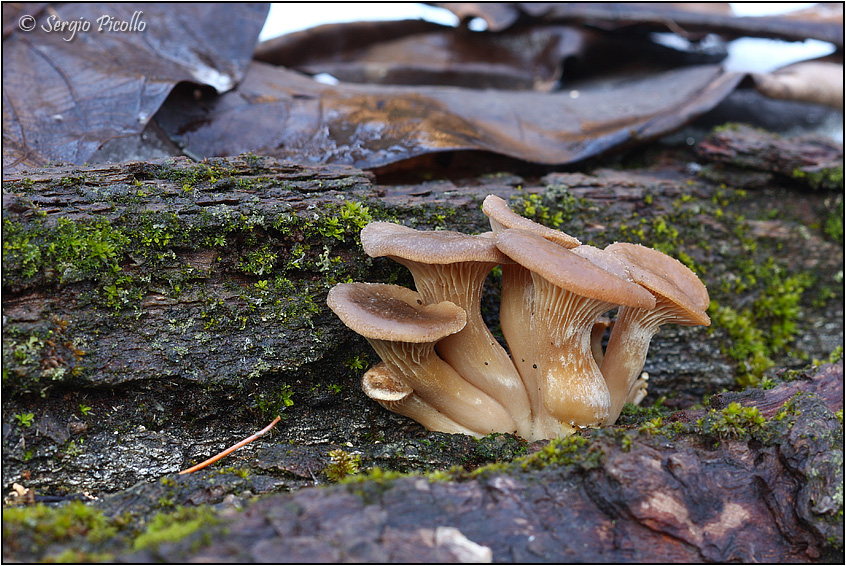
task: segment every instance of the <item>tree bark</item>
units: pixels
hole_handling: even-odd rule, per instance
[[[228,536],[210,525],[179,543],[149,549],[135,558],[267,560],[282,551],[284,556],[334,560],[428,560],[491,559],[499,561],[842,560],[842,504],[835,489],[842,484],[842,426],[833,413],[842,408],[842,365],[824,366],[813,379],[797,376],[777,389],[755,389],[713,397],[708,411],[689,409],[717,390],[743,389],[737,379],[765,385],[779,377],[769,367],[798,368],[810,358],[826,359],[843,340],[842,285],[835,285],[843,255],[831,193],[798,191],[791,181],[738,190],[689,173],[693,153],[652,149],[639,155],[638,167],[520,177],[514,173],[420,183],[375,185],[374,176],[346,167],[308,167],[247,155],[193,164],[184,159],[75,168],[55,166],[3,180],[3,488],[7,495],[17,483],[41,498],[100,496],[98,506],[110,522],[128,513],[141,530],[157,512],[225,501],[249,508],[237,521],[224,513]],[[650,394],[643,409],[626,414],[612,429],[583,432],[560,445],[528,444],[510,435],[481,439],[433,433],[376,405],[360,391],[360,374],[377,360],[363,339],[352,334],[325,306],[325,292],[339,280],[412,283],[407,271],[389,260],[366,258],[357,239],[363,223],[387,219],[424,229],[444,228],[478,234],[488,227],[478,205],[490,193],[510,198],[515,210],[601,247],[619,239],[656,247],[693,265],[711,291],[713,328],[664,328],[653,340],[646,364]],[[250,494],[280,492],[325,483],[337,476],[339,452],[360,458],[357,468],[428,472],[463,465],[465,470],[431,478],[369,479],[349,485],[270,497],[250,505]],[[29,547],[33,529],[10,521],[13,537],[4,536],[4,556],[20,560],[46,559],[78,538]],[[207,472],[185,476],[171,475],[254,433],[280,413],[286,418],[276,429]],[[497,335],[498,279],[485,286],[482,315]],[[738,425],[732,401],[758,407],[766,423]],[[124,556],[134,535],[124,534],[92,548]],[[494,462],[502,463],[475,476],[469,471]],[[727,164],[724,179],[737,172]]]

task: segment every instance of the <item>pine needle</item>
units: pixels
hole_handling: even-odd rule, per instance
[[[278,415],[269,425],[260,431],[245,439],[226,449],[214,456],[201,463],[187,469],[180,471],[178,475],[194,472],[204,468],[213,463],[223,458],[229,454],[264,435],[269,431],[282,419]]]

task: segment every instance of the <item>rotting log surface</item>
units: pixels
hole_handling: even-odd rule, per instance
[[[17,184],[16,194],[4,194],[4,326],[38,342],[29,356],[17,355],[7,368],[19,386],[36,391],[66,381],[113,386],[127,381],[174,378],[205,383],[236,382],[256,372],[283,371],[314,360],[315,333],[339,326],[310,300],[326,290],[315,280],[318,269],[312,263],[320,254],[308,248],[318,238],[341,258],[354,239],[349,224],[340,221],[336,210],[346,199],[357,202],[374,195],[369,179],[360,171],[342,167],[312,168],[248,158],[196,165],[183,158],[163,162],[60,169],[6,179],[6,186]],[[336,227],[338,231],[323,242],[325,232]],[[288,277],[272,277],[284,270]]]
[[[175,506],[246,504],[257,494],[291,490],[327,482],[332,450],[361,455],[360,469],[431,471],[461,465],[470,470],[539,448],[505,435],[478,440],[427,432],[411,421],[385,411],[363,396],[357,381],[373,357],[365,341],[347,331],[323,305],[325,292],[336,280],[411,282],[406,272],[389,261],[365,259],[357,242],[358,226],[369,219],[393,219],[424,229],[486,230],[478,205],[489,192],[508,197],[518,211],[601,247],[615,240],[641,242],[690,261],[700,271],[718,306],[712,333],[696,328],[665,329],[654,339],[646,367],[651,379],[649,405],[666,395],[661,413],[636,412],[615,429],[595,433],[572,447],[576,466],[490,474],[418,490],[420,478],[362,484],[361,492],[375,497],[385,488],[426,500],[462,522],[459,531],[429,529],[355,520],[338,525],[338,530],[360,539],[375,553],[383,551],[367,537],[379,531],[379,542],[432,551],[432,560],[480,550],[461,537],[490,547],[496,560],[561,560],[578,536],[560,534],[552,524],[572,516],[554,506],[567,494],[598,490],[608,462],[632,462],[630,453],[662,469],[610,477],[602,509],[583,508],[615,517],[621,533],[666,527],[656,544],[632,547],[633,559],[650,560],[647,550],[680,549],[680,560],[762,556],[740,532],[737,549],[716,532],[736,491],[707,492],[707,509],[690,505],[687,522],[672,513],[645,523],[637,517],[640,490],[681,476],[694,487],[704,478],[665,467],[677,451],[706,474],[714,471],[717,445],[739,472],[723,482],[743,493],[756,458],[768,463],[752,483],[778,495],[764,500],[784,538],[771,551],[787,560],[814,560],[842,552],[842,540],[812,530],[804,518],[810,499],[783,499],[805,480],[795,473],[813,454],[796,451],[785,461],[789,429],[766,428],[773,435],[718,439],[692,429],[668,446],[659,434],[634,438],[627,454],[621,440],[636,428],[656,428],[650,418],[686,408],[721,389],[734,388],[748,358],[783,367],[803,367],[803,358],[825,358],[843,341],[842,286],[832,284],[843,265],[843,245],[834,235],[843,200],[824,191],[804,192],[802,180],[770,182],[741,191],[689,173],[693,152],[646,151],[635,166],[521,177],[513,173],[411,184],[374,185],[371,177],[352,168],[299,166],[247,155],[195,164],[183,160],[36,171],[3,180],[3,331],[3,489],[7,495],[14,481],[51,498],[96,493],[106,516],[140,518],[104,551],[121,555],[129,537],[157,512],[170,513]],[[536,497],[543,483],[555,479],[565,490],[533,501],[527,524],[547,535],[509,543],[490,539],[492,521],[505,520],[510,493]],[[189,477],[170,476],[265,426],[279,411],[287,417],[273,432],[206,473]],[[4,546],[4,557],[18,560],[52,558],[58,546]],[[281,530],[308,549],[310,523],[299,523],[278,509],[293,531]],[[324,500],[358,487],[302,493],[317,514]],[[484,296],[487,323],[496,328],[496,278]],[[816,467],[824,489],[842,484],[835,471]],[[623,539],[606,530],[615,543],[595,548],[623,553]],[[159,548],[165,559],[180,559],[185,547]],[[691,427],[699,417],[685,411],[672,418]],[[260,503],[251,512],[262,529],[269,528]],[[842,500],[830,512],[820,507],[815,514],[842,517]],[[366,504],[354,498],[340,506],[359,511]],[[338,557],[326,546],[311,559]],[[772,338],[790,346],[765,349]],[[30,428],[17,417],[33,413]],[[26,541],[25,531],[3,539]],[[764,509],[743,502],[745,513]],[[320,530],[321,541],[337,535]],[[389,504],[412,506],[414,499]],[[722,181],[734,174],[727,165]]]
[[[283,557],[292,562],[442,562],[491,560],[498,562],[804,562],[836,560],[843,543],[841,508],[843,474],[842,425],[832,412],[842,409],[843,363],[822,366],[817,373],[770,390],[720,394],[714,402],[761,408],[771,419],[759,427],[750,426],[743,432],[719,429],[722,412],[684,411],[673,414],[667,428],[651,432],[595,432],[586,451],[541,451],[521,461],[472,475],[458,474],[449,481],[412,477],[366,481],[324,490],[308,489],[293,495],[276,495],[254,503],[243,512],[225,511],[225,528],[215,527],[204,533],[211,545],[196,551],[197,537],[131,557],[140,560],[274,562]],[[813,392],[832,392],[827,400]],[[704,425],[684,425],[703,419]]]

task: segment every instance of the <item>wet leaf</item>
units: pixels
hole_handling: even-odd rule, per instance
[[[210,86],[221,92],[229,90],[240,80],[268,11],[267,4],[129,4],[111,3],[69,4],[23,5],[7,15],[4,5],[3,78],[3,165],[6,172],[59,160],[81,165],[107,140],[139,134],[176,84],[184,80]],[[17,14],[34,16],[34,30],[24,33],[18,25]],[[124,22],[124,31],[115,31],[115,22]],[[58,29],[61,22],[78,26]]]
[[[177,90],[156,118],[168,135],[196,157],[234,154],[253,151],[304,162],[321,163],[334,162],[372,168],[426,153],[456,150],[485,150],[536,163],[567,163],[591,157],[615,147],[656,137],[680,126],[720,102],[737,84],[743,75],[726,73],[716,66],[694,66],[633,79],[590,82],[562,92],[500,91],[423,86],[413,87],[341,84],[330,87],[294,72],[258,63],[252,65],[238,90],[221,96],[210,96],[197,103],[191,91]]]
[[[598,42],[595,32],[564,26],[541,26],[511,30],[501,33],[475,33],[450,27],[410,22],[376,22],[328,25],[280,37],[258,51],[256,59],[315,75],[323,72],[345,82],[380,84],[422,84],[459,86],[473,88],[529,89],[550,90],[561,76],[565,61],[584,58],[588,49]],[[336,48],[327,52],[325,45],[332,45]],[[412,33],[398,35],[404,29]]]
[[[771,98],[794,100],[823,104],[842,110],[844,101],[844,69],[842,55],[838,56],[794,63],[768,74],[753,74],[752,78],[758,91]]]
[[[726,10],[724,3],[702,5],[694,3],[629,3],[603,2],[599,3],[439,3],[435,4],[454,12],[464,24],[475,18],[484,19],[490,31],[501,31],[520,21],[538,20],[549,23],[585,24],[607,29],[637,26],[645,30],[673,32],[694,39],[700,33],[718,33],[733,37],[747,36],[776,38],[797,41],[815,39],[832,43],[843,48],[843,4],[830,3],[790,15],[751,17],[738,17]]]

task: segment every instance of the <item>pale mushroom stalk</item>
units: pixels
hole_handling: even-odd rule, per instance
[[[511,358],[521,377],[527,391],[535,429],[538,419],[549,422],[548,413],[542,403],[538,382],[537,356],[535,352],[536,341],[531,328],[534,290],[531,273],[519,264],[505,263],[501,265],[502,273],[502,287],[500,309],[500,326],[511,353]],[[544,435],[538,436],[534,430],[531,435],[523,438],[532,439],[548,438]]]
[[[486,393],[466,381],[448,364],[437,355],[435,348],[437,341],[464,328],[467,319],[463,309],[450,302],[426,304],[419,293],[395,285],[352,283],[335,285],[330,291],[326,302],[348,327],[366,338],[383,361],[390,373],[412,388],[421,399],[462,426],[482,434],[515,431],[514,421],[504,407]]]
[[[634,405],[639,405],[646,397],[648,393],[648,374],[642,371],[640,377],[635,381],[630,390],[629,394],[624,403],[630,403]]]
[[[525,438],[535,440],[571,435],[576,430],[574,426],[560,421],[557,417],[552,415],[544,400],[545,381],[542,376],[542,359],[545,348],[540,342],[539,336],[548,337],[549,329],[534,316],[537,307],[535,303],[535,286],[532,272],[518,264],[503,264],[502,296],[500,310],[500,322],[503,334],[509,346],[514,364],[517,368],[527,389],[532,409],[533,421],[531,436]]]
[[[591,333],[591,347],[594,358],[597,364],[601,366],[604,356],[604,351],[602,347],[602,341],[605,331],[612,326],[612,321],[607,317],[600,317],[594,324]]]
[[[619,416],[625,403],[638,397],[632,393],[637,388],[640,375],[644,367],[651,340],[663,324],[690,324],[687,312],[675,303],[660,296],[656,296],[656,307],[650,310],[626,307],[620,308],[601,366],[601,372],[605,377],[611,396],[611,406],[607,424],[613,424]]]
[[[497,235],[497,247],[531,272],[533,292],[531,320],[528,333],[537,341],[532,348],[532,368],[537,370],[535,387],[541,402],[535,415],[535,437],[556,436],[573,427],[596,426],[606,421],[610,408],[609,391],[596,363],[591,347],[591,332],[598,316],[621,303],[648,308],[654,305],[654,299],[646,290],[607,271],[578,254],[526,230],[508,229]]]
[[[565,416],[567,423],[576,426],[594,426],[604,422],[610,408],[609,392],[604,379],[596,363],[591,346],[591,332],[595,322],[601,315],[617,305],[595,300],[588,300],[553,284],[542,277],[533,273],[535,311],[531,334],[539,341],[546,339],[546,354],[538,358],[539,388],[544,397],[544,403],[552,415]]]
[[[366,253],[374,257],[387,256],[408,268],[414,279],[416,288],[427,304],[449,301],[465,310],[468,322],[462,330],[441,340],[437,346],[437,353],[463,378],[492,397],[511,414],[518,434],[525,437],[531,434],[532,418],[528,394],[517,370],[505,350],[495,339],[485,324],[480,311],[482,289],[487,275],[504,257],[496,248],[493,238],[482,236],[472,236],[451,232],[423,232],[402,226],[383,222],[369,224],[362,232],[361,238]]]
[[[410,418],[422,425],[429,430],[438,431],[453,434],[464,434],[479,437],[484,435],[459,424],[454,420],[448,417],[420,398],[413,389],[391,373],[383,361],[368,370],[362,377],[362,388],[367,396],[377,401],[381,406],[390,411]]]
[[[623,307],[619,309],[613,332],[612,332],[601,367],[601,372],[605,377],[609,390],[614,392],[611,396],[611,406],[607,423],[612,424],[616,421],[623,407],[628,400],[644,366],[651,340],[666,320],[666,306],[663,301],[656,301],[656,308],[649,311],[633,308]]]
[[[635,244],[616,243],[605,247],[607,251],[626,261],[628,270],[634,281],[648,290],[655,298],[656,306],[652,309],[621,307],[610,338],[601,367],[611,395],[611,406],[606,424],[613,424],[617,419],[625,403],[643,395],[632,390],[646,388],[639,378],[644,365],[651,339],[663,324],[696,325],[710,325],[710,320],[705,311],[709,303],[707,289],[691,270],[676,260],[656,250]]]

